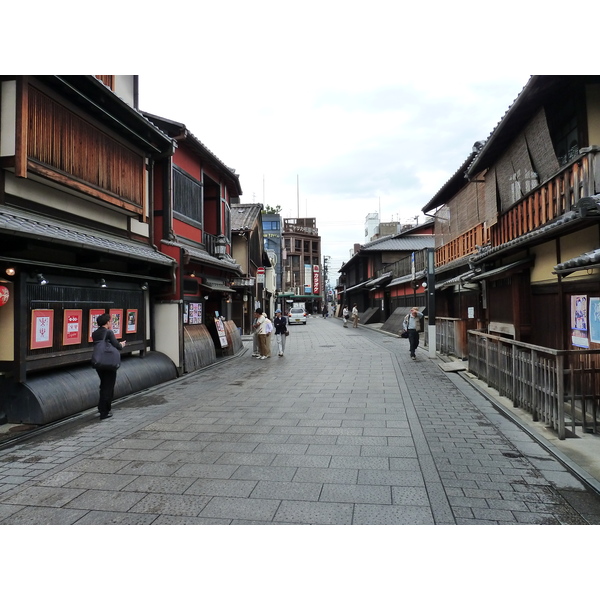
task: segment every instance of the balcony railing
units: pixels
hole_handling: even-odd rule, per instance
[[[590,152],[580,154],[577,159],[563,167],[555,176],[537,187],[506,212],[498,217],[497,222],[488,228],[480,224],[451,241],[436,249],[436,265],[440,266],[462,257],[475,253],[477,245],[483,246],[489,242],[494,247],[511,241],[541,226],[571,210],[582,197],[594,194],[599,182],[595,181],[595,174],[598,170],[597,149]]]
[[[475,331],[468,331],[468,341],[469,371],[504,396],[510,399],[515,407],[519,407],[531,413],[534,421],[542,421],[557,432],[559,439],[565,439],[568,426],[574,436],[576,426],[580,425],[584,433],[589,432],[598,433],[598,414],[600,407],[600,350],[557,350],[523,343]]]
[[[205,247],[205,249],[211,256],[215,256],[215,248],[216,240],[217,236],[204,232],[202,234],[202,241]]]
[[[407,256],[394,263],[386,266],[376,271],[375,277],[379,277],[386,273],[391,272],[393,277],[396,278],[410,274],[412,271],[412,256]],[[415,272],[423,271],[427,265],[427,250],[415,251]]]

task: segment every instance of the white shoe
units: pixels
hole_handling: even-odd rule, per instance
[[[260,359],[263,360],[267,358],[266,356],[261,356]]]
[[[283,356],[283,353],[281,352],[277,355],[279,356]]]

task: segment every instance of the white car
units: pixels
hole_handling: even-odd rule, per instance
[[[302,324],[306,325],[307,321],[307,314],[304,309],[300,308],[291,308],[288,315],[289,324],[298,324],[302,323]]]

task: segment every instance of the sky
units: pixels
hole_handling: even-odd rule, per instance
[[[66,72],[138,73],[140,79],[139,109],[182,123],[224,163],[239,174],[243,194],[239,201],[282,207],[282,217],[314,217],[334,281],[342,264],[351,257],[354,243],[364,243],[366,214],[377,213],[381,220],[420,225],[426,218],[420,210],[465,161],[475,141],[485,141],[533,74],[564,72],[569,60],[560,45],[525,43],[523,25],[534,21],[539,29],[554,22],[545,3],[527,0],[508,0],[487,15],[475,0],[459,0],[441,5],[412,5],[396,0],[372,0],[368,3],[351,0],[308,0],[296,4],[270,0],[210,2],[203,0],[192,3],[175,0],[140,11],[138,2],[107,0],[101,12],[70,0],[62,1],[63,13],[35,0],[38,47],[45,51],[35,59],[33,71],[67,66]],[[9,30],[0,42],[10,50],[21,43]],[[85,23],[82,28],[58,18],[60,13]],[[32,72],[30,57],[23,72]],[[11,52],[12,59],[30,54]],[[58,20],[52,30],[47,20]]]

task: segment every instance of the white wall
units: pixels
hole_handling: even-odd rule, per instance
[[[181,353],[180,337],[183,333],[182,328],[181,304],[177,303],[170,303],[166,304],[156,304],[154,311],[155,345],[156,350],[163,353],[169,357],[179,369],[183,367],[183,357]]]

